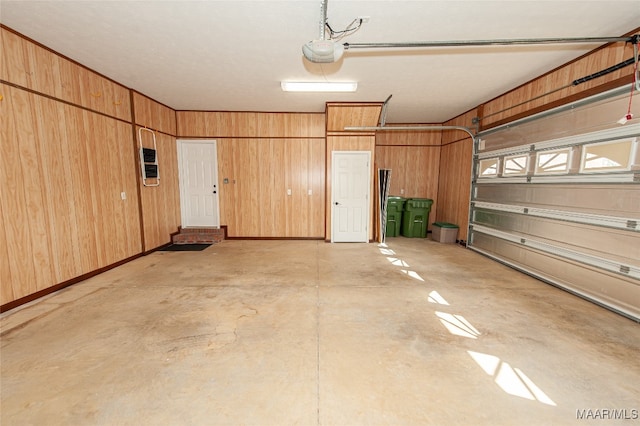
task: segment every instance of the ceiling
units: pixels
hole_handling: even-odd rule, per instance
[[[310,63],[303,58],[301,47],[305,42],[319,38],[321,0],[257,1],[110,1],[20,1],[0,0],[0,21],[5,25],[86,66],[177,110],[323,112],[326,101],[383,101],[392,94],[385,120],[390,123],[434,123],[443,122],[597,47],[593,44],[471,47],[419,49],[349,49],[339,62],[328,64]],[[371,17],[356,33],[341,41],[351,43],[563,37],[593,37],[620,36],[640,26],[640,0],[566,1],[493,1],[471,0],[465,1],[329,0],[327,16],[331,28],[336,31],[345,29],[355,18]],[[357,93],[283,93],[280,87],[281,80],[310,81],[358,81]]]

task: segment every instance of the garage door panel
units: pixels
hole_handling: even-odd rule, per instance
[[[640,124],[631,122],[623,127],[610,117],[619,116],[619,106],[628,100],[628,93],[622,88],[605,94],[480,133],[474,148],[474,176],[470,209],[469,247],[481,253],[631,318],[640,322]],[[562,152],[565,158],[561,173],[550,167],[538,167],[540,158],[554,152]],[[515,176],[510,163],[516,156],[522,164]],[[595,172],[585,165],[588,161],[596,162]],[[640,107],[636,106],[633,113],[640,117]]]
[[[630,264],[640,267],[640,246],[638,242],[638,235],[626,231],[590,225],[535,217],[514,213],[478,209],[474,211],[473,222],[512,233],[526,239],[532,238],[550,245],[569,249],[604,258],[623,264]]]
[[[640,211],[640,192],[637,184],[600,185],[580,184],[567,185],[555,184],[477,184],[475,200],[488,202],[546,208],[568,211],[616,216],[620,217],[637,216]]]
[[[474,233],[473,238],[473,243],[476,250],[515,268],[595,302],[631,318],[640,318],[640,286],[636,280],[613,273],[608,272],[556,256],[527,248],[492,236],[479,233]]]

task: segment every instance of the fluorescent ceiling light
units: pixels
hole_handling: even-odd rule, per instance
[[[357,82],[296,82],[282,81],[281,86],[283,91],[294,92],[355,92],[357,89]]]

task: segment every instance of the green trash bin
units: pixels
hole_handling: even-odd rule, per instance
[[[390,237],[395,237],[400,235],[401,228],[402,216],[406,200],[405,198],[396,196],[390,196],[387,200],[387,217],[385,232],[385,236]]]
[[[417,198],[411,198],[406,201],[402,219],[402,235],[406,237],[419,238],[425,238],[427,235],[427,230],[429,219],[430,210],[433,203],[433,199]]]

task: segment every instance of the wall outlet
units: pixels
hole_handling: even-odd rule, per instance
[[[405,192],[405,190],[403,189],[402,190],[401,188],[400,193],[402,196]]]
[[[308,189],[308,195],[312,195],[312,189]]]
[[[287,189],[287,194],[288,196],[292,195],[292,193],[291,189]]]
[[[126,198],[126,192],[121,192],[121,194],[120,195],[122,200],[126,200],[127,196]]]

